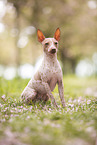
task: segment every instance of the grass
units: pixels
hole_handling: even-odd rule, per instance
[[[25,87],[27,84],[29,80],[16,79],[9,81],[5,80],[2,78],[0,78],[0,145],[5,145],[3,144],[12,145],[67,145],[96,145],[97,143],[97,131],[97,95],[97,78],[78,78],[74,76],[68,76],[64,77],[64,94],[66,102],[66,107],[62,108],[60,100],[58,93],[57,86],[55,89],[53,93],[59,106],[59,108],[57,109],[53,107],[55,106],[51,106],[51,101],[49,100],[46,104],[38,103],[35,105],[28,105],[30,106],[25,105],[21,102],[20,95],[22,91]]]

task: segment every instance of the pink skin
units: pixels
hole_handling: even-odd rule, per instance
[[[44,58],[42,64],[39,69],[34,76],[29,82],[28,84],[22,93],[22,100],[23,98],[24,102],[30,104],[28,103],[34,102],[38,100],[43,101],[41,100],[46,101],[50,98],[52,103],[53,103],[56,108],[57,106],[57,104],[55,99],[52,93],[57,83],[58,85],[59,94],[62,104],[62,106],[65,107],[64,92],[64,90],[62,78],[62,71],[59,63],[57,59],[58,42],[60,39],[60,29],[58,28],[55,33],[54,36],[54,38],[45,38],[45,37],[41,31],[39,29],[37,32],[38,37],[38,41],[42,43],[43,48],[44,52]]]

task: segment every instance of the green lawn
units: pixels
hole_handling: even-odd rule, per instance
[[[34,105],[29,105],[29,106],[22,104],[20,97],[20,95],[23,90],[27,84],[29,80],[15,79],[11,81],[7,81],[2,78],[0,78],[0,145],[96,145],[97,143],[97,107],[97,78],[78,78],[74,76],[67,76],[65,77],[64,78],[64,94],[66,102],[66,107],[62,108],[60,100],[58,93],[57,86],[55,89],[53,93],[59,106],[59,108],[57,109],[53,107],[55,106],[51,106],[51,100],[48,101],[47,104],[39,103],[41,104],[37,103],[34,107]]]

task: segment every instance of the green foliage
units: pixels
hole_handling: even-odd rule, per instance
[[[25,29],[29,26],[34,26],[37,31],[38,28],[41,29],[46,37],[53,37],[55,31],[57,27],[60,27],[61,31],[61,40],[60,40],[58,56],[62,63],[63,69],[65,73],[69,71],[70,72],[74,72],[75,67],[78,61],[83,57],[90,57],[96,52],[97,40],[97,27],[96,23],[97,19],[97,9],[91,9],[88,5],[89,0],[58,0],[54,1],[50,0],[16,0],[8,0],[8,3],[12,9],[7,9],[10,11],[6,12],[6,14],[2,19],[2,21],[7,27],[6,31],[1,35],[0,36],[1,41],[0,46],[3,50],[0,50],[1,57],[1,63],[6,65],[13,64],[17,64],[17,65],[26,63],[30,63],[34,64],[38,56],[42,54],[40,46],[37,41],[37,33],[35,30],[35,34],[28,36],[24,32]],[[16,46],[18,41],[22,36],[25,36],[29,38],[28,44],[24,47],[26,48],[21,49]],[[12,35],[13,30],[14,32],[14,36]],[[95,4],[97,2],[94,0]],[[5,44],[6,41],[6,46]],[[4,52],[6,51],[7,53]]]
[[[27,84],[29,80],[15,79],[11,81],[7,81],[2,78],[0,78],[0,144],[24,144],[31,145],[29,144],[38,145],[66,145],[64,144],[69,145],[73,144],[75,145],[80,143],[82,145],[94,145],[96,141],[97,119],[97,109],[96,111],[97,101],[96,99],[97,95],[97,79],[93,78],[87,78],[89,79],[81,78],[77,78],[73,76],[68,76],[64,77],[64,92],[66,103],[66,107],[62,108],[57,89],[57,86],[55,89],[53,93],[59,106],[57,109],[52,106],[51,105],[51,101],[49,100],[46,104],[40,103],[34,104],[36,105],[27,105],[23,104],[20,98],[20,95],[22,91]]]

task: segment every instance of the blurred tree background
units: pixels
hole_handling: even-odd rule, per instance
[[[35,64],[37,59],[42,53],[42,49],[41,45],[37,40],[37,30],[38,28],[42,30],[42,31],[46,37],[52,37],[57,27],[60,27],[61,31],[61,39],[59,43],[58,59],[60,60],[63,68],[64,73],[73,73],[75,72],[75,68],[80,59],[87,58],[91,58],[97,51],[97,1],[95,0],[58,0],[54,1],[50,0],[0,0],[0,64],[7,66],[13,65],[18,67],[18,66],[22,64],[29,63],[33,65]]]

